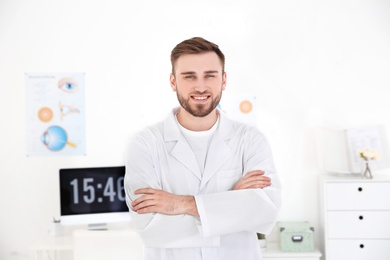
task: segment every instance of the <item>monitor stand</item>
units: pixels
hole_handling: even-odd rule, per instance
[[[95,224],[88,224],[88,230],[106,230],[108,229],[107,224],[108,223],[97,223]]]

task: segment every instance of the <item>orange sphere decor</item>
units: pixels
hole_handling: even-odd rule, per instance
[[[247,100],[245,100],[241,102],[240,105],[240,111],[243,113],[247,114],[251,112],[253,107],[251,102]]]
[[[42,107],[38,112],[38,118],[43,122],[48,122],[52,120],[53,116],[53,112],[50,108],[46,107]]]

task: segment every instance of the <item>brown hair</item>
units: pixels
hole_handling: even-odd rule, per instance
[[[186,40],[183,41],[177,45],[175,47],[172,51],[171,54],[172,73],[174,74],[174,67],[175,63],[181,55],[188,54],[200,54],[208,52],[215,52],[219,58],[221,62],[223,71],[224,71],[225,63],[225,59],[224,55],[217,45],[204,39],[200,37],[193,37],[193,38]]]

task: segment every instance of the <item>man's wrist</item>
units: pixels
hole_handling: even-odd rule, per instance
[[[192,215],[198,217],[199,215],[196,203],[195,198],[194,196],[184,196],[184,209],[186,214]]]

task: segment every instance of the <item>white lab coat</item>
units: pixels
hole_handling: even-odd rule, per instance
[[[269,145],[265,137],[257,129],[229,119],[221,113],[219,126],[212,139],[207,156],[205,169],[202,176],[195,156],[186,140],[181,133],[174,116],[177,108],[170,113],[167,119],[138,133],[131,140],[127,151],[125,184],[126,198],[134,226],[139,233],[145,245],[143,259],[184,260],[257,260],[262,259],[256,233],[269,233],[274,226],[280,205],[280,183],[275,171]],[[139,214],[132,212],[130,204],[136,197],[133,191],[145,187],[151,187],[179,195],[194,195],[200,216],[196,217],[189,215]],[[248,172],[257,169],[264,170],[272,180],[272,185],[266,188],[231,191],[234,184]]]

